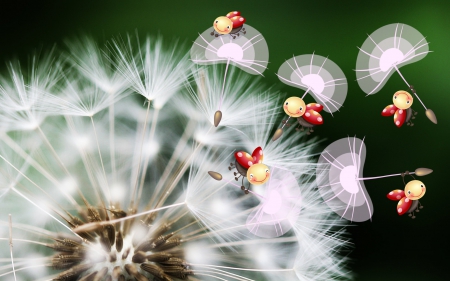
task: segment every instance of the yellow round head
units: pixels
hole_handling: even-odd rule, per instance
[[[422,181],[416,180],[412,180],[406,184],[404,192],[405,192],[405,196],[411,200],[417,200],[423,197],[426,191],[426,188]]]
[[[304,102],[301,98],[297,97],[289,97],[284,103],[283,107],[286,114],[292,117],[298,117],[302,116],[305,112],[306,108],[306,106]]]
[[[413,101],[413,97],[408,92],[404,91],[398,91],[394,94],[393,98],[393,102],[396,107],[400,109],[407,109],[412,106]]]
[[[270,174],[269,168],[265,165],[261,163],[260,163],[250,166],[247,172],[247,178],[250,183],[256,185],[260,185],[265,183],[269,180]]]
[[[213,26],[216,32],[217,32],[220,34],[226,34],[230,33],[233,27],[233,25],[232,21],[228,18],[224,16],[220,16],[214,20]]]

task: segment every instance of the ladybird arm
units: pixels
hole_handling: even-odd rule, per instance
[[[253,162],[254,164],[261,163],[262,163],[263,159],[263,151],[261,147],[258,147],[253,151],[252,156]]]
[[[382,116],[386,116],[385,117],[394,115],[394,114],[397,110],[398,109],[395,105],[391,104],[391,105],[386,106],[383,110],[381,114]]]
[[[307,110],[304,115],[301,116],[305,119],[304,120],[311,124],[316,125],[322,125],[323,123],[323,119],[321,115],[319,113],[312,109],[308,110]]]
[[[310,103],[306,105],[306,111],[310,110],[311,109],[317,112],[318,112],[322,111],[323,107],[323,105],[316,103]]]
[[[405,194],[403,190],[397,189],[395,190],[394,190],[387,194],[387,198],[394,201],[397,201],[406,196],[405,195]]]
[[[398,109],[395,113],[394,117],[394,121],[395,125],[399,128],[403,125],[406,119],[406,111],[402,109]]]
[[[403,215],[403,214],[407,213],[407,212],[410,208],[412,204],[412,200],[408,199],[410,198],[403,197],[398,203],[397,208],[397,212],[399,215]]]
[[[234,156],[237,162],[246,169],[248,169],[252,164],[253,166],[253,160],[251,155],[244,151],[237,151]]]
[[[246,19],[240,16],[234,16],[229,19],[231,20],[233,24],[233,28],[236,28],[241,26],[245,23]]]

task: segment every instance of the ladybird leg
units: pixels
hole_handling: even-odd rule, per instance
[[[218,37],[220,35],[216,34],[215,33],[215,37]]]
[[[235,179],[237,182],[240,176],[241,178],[241,175],[237,176],[239,177],[235,177]]]
[[[421,201],[418,201],[419,207],[419,209],[423,209],[423,205],[419,202]]]
[[[296,131],[299,131],[301,126],[299,124],[296,129]]]
[[[214,36],[214,31],[209,34],[212,36]]]

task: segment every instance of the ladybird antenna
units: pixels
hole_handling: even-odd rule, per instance
[[[435,124],[437,124],[437,120],[436,116],[432,110],[427,108],[421,100],[417,94],[414,87],[408,83],[397,67],[398,66],[394,65],[395,70],[397,71],[400,76],[416,97],[425,109],[426,111],[425,113],[429,120]]]

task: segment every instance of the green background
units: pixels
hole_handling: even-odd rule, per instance
[[[36,49],[48,49],[55,44],[62,47],[64,40],[86,33],[102,42],[116,36],[137,31],[141,34],[162,34],[166,39],[179,38],[190,45],[200,33],[212,25],[214,19],[233,10],[241,11],[248,24],[260,31],[268,43],[270,65],[264,74],[267,85],[277,85],[280,90],[291,95],[300,95],[301,91],[281,83],[275,74],[279,66],[293,55],[316,53],[328,57],[342,68],[348,80],[349,90],[344,106],[334,116],[324,113],[325,124],[315,130],[315,135],[327,139],[325,145],[347,136],[365,137],[367,155],[363,175],[368,177],[402,172],[420,167],[432,168],[435,172],[422,179],[427,187],[427,193],[421,202],[425,207],[414,220],[396,214],[396,203],[387,199],[385,194],[394,189],[403,189],[401,177],[389,178],[365,182],[374,206],[374,215],[371,221],[355,224],[350,229],[355,248],[350,266],[357,280],[448,280],[449,222],[447,210],[450,201],[449,182],[449,161],[450,74],[448,67],[450,60],[450,1],[260,1],[91,1],[73,1],[35,2],[1,0],[0,5],[0,60],[5,61],[17,57],[24,60]],[[407,87],[395,73],[379,93],[368,98],[359,88],[354,71],[358,49],[370,33],[385,25],[398,22],[410,25],[427,37],[431,52],[422,60],[403,67],[401,71],[409,83],[413,84],[425,105],[436,113],[438,125],[431,123],[426,117],[420,103],[414,103],[413,107],[418,113],[414,127],[397,128],[390,118],[381,117],[380,112],[385,106],[392,103],[392,93]],[[0,70],[4,73],[6,64],[0,64]],[[309,95],[305,102],[313,102]]]

